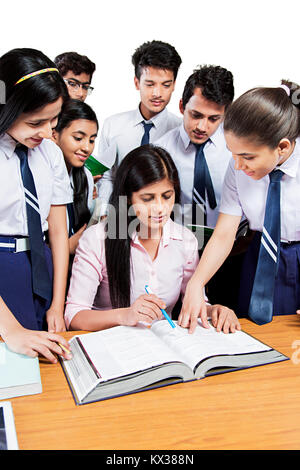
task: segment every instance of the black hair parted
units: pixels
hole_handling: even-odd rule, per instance
[[[68,99],[63,105],[58,120],[57,125],[55,129],[59,134],[62,130],[70,125],[74,120],[83,119],[95,122],[97,126],[97,129],[99,129],[99,126],[96,114],[92,108],[86,103],[80,100],[74,99]]]
[[[66,86],[60,74],[56,71],[47,72],[29,78],[17,84],[17,81],[28,74],[47,68],[56,68],[55,64],[45,55],[39,50],[27,48],[20,48],[9,51],[0,58],[0,79],[5,85],[5,104],[0,104],[0,135],[7,131],[21,114],[32,112],[58,100],[60,97],[64,100],[68,99],[68,94]]]
[[[174,80],[176,80],[179,68],[182,62],[181,58],[175,48],[171,45],[167,43],[160,41],[154,40],[143,43],[140,47],[138,47],[132,56],[132,64],[134,65],[135,75],[139,80],[141,75],[143,68],[148,67],[152,67],[167,70],[171,70],[174,76]]]
[[[77,52],[64,52],[66,53],[59,54],[54,60],[55,63],[60,72],[63,77],[70,71],[74,72],[75,75],[80,75],[81,73],[85,73],[90,76],[90,82],[92,79],[93,73],[95,72],[96,66],[87,56],[78,54]]]
[[[233,101],[234,95],[234,91],[233,76],[231,72],[221,66],[207,65],[203,65],[196,69],[195,69],[186,82],[182,97],[183,109],[193,95],[196,88],[200,88],[203,96],[208,100],[220,105],[227,107]]]
[[[132,193],[138,191],[147,185],[152,184],[167,178],[174,185],[175,199],[175,203],[180,203],[180,183],[177,169],[171,157],[167,151],[157,146],[149,144],[137,148],[131,151],[122,161],[116,172],[113,185],[113,190],[109,201],[112,211],[108,212],[107,227],[111,224],[111,218],[115,219],[116,225],[116,231],[111,238],[108,233],[105,242],[106,263],[107,269],[110,293],[110,297],[113,308],[129,307],[130,303],[130,253],[131,241],[129,229],[136,217],[130,213],[130,208]],[[120,235],[123,231],[120,221],[125,219],[127,223],[127,229],[126,237]]]

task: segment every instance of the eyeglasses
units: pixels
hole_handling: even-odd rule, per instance
[[[75,91],[77,91],[80,87],[84,90],[83,91],[87,93],[87,95],[90,95],[94,89],[95,88],[87,84],[84,84],[74,79],[64,79],[65,83],[71,88]]]

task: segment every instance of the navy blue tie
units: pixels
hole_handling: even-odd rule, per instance
[[[32,273],[33,292],[46,300],[51,301],[52,295],[52,286],[46,262],[44,248],[43,236],[39,206],[33,176],[28,164],[28,148],[24,146],[17,146],[15,151],[20,160],[20,165],[25,195],[26,204],[26,208],[30,246]]]
[[[251,319],[258,324],[264,324],[272,321],[273,311],[273,301],[275,285],[275,280],[280,252],[280,235],[281,231],[280,216],[280,182],[283,175],[282,170],[274,170],[269,174],[270,182],[267,197],[263,231],[261,237],[261,241],[257,265],[248,313]]]
[[[75,219],[73,202],[67,204],[67,209],[69,225],[68,236],[71,237],[74,233]]]
[[[195,224],[200,223],[197,220],[197,205],[200,206],[204,214],[204,225],[208,224],[207,223],[206,194],[207,192],[207,198],[211,209],[214,209],[217,205],[213,186],[211,178],[205,157],[204,152],[204,147],[209,140],[201,144],[195,144],[196,150],[195,162],[194,169],[194,185],[193,190],[192,213],[192,223]]]
[[[144,145],[149,144],[150,137],[149,135],[151,128],[155,125],[152,123],[146,123],[144,120],[143,122],[144,130],[144,134],[141,141],[141,146]]]

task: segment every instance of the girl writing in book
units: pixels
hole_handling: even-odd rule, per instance
[[[179,318],[179,323],[193,331],[199,315],[206,326],[207,311],[202,291],[203,287],[222,264],[230,252],[241,216],[245,215],[249,222],[251,229],[257,232],[248,252],[242,276],[239,314],[248,314],[251,319],[259,324],[270,322],[275,314],[295,314],[300,305],[299,274],[300,244],[300,141],[299,86],[284,80],[279,88],[256,88],[245,93],[232,104],[225,117],[224,128],[227,145],[233,156],[228,168],[224,184],[219,218],[215,230],[187,287],[182,309]]]
[[[84,165],[86,161],[93,151],[98,131],[98,123],[96,115],[90,106],[81,101],[70,99],[64,104],[55,129],[53,132],[53,139],[61,149],[63,153],[73,191],[73,203],[68,204],[68,219],[69,237],[70,255],[74,254],[80,237],[90,220],[94,206],[93,192],[94,188],[94,183],[92,174]]]
[[[65,204],[72,201],[69,179],[61,150],[50,139],[63,103],[67,96],[66,86],[54,64],[41,52],[33,49],[15,49],[0,57],[0,79],[5,88],[5,103],[0,105],[0,159],[1,163],[0,182],[0,264],[1,273],[0,290],[1,301],[0,332],[4,339],[15,351],[33,354],[40,353],[53,358],[52,352],[63,353],[57,342],[57,336],[51,334],[65,330],[63,314],[69,252],[68,245]],[[44,234],[48,229],[50,248],[45,243]],[[49,333],[33,331],[47,329]]]
[[[169,154],[161,148],[149,145],[145,145],[130,152],[121,163],[116,173],[106,223],[100,223],[87,229],[80,239],[73,263],[71,282],[66,304],[65,319],[69,329],[99,330],[119,325],[135,325],[140,321],[150,323],[162,317],[161,308],[165,308],[170,315],[179,295],[184,292],[187,283],[194,271],[198,262],[198,243],[191,231],[173,222],[170,217],[175,203],[179,203],[180,187],[177,170]],[[220,306],[209,307],[214,325],[226,332],[241,328],[233,311]],[[149,285],[154,294],[146,294],[144,285]]]

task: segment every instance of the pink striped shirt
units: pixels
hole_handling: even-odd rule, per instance
[[[153,261],[140,242],[136,232],[132,235],[131,248],[131,304],[141,295],[145,293],[145,285],[148,284],[154,293],[166,303],[168,312],[170,315],[180,294],[185,292],[186,285],[197,267],[199,259],[198,254],[198,243],[196,238],[190,230],[169,220],[164,227],[157,255]],[[65,320],[68,329],[74,316],[82,310],[107,310],[112,308],[110,300],[108,280],[105,257],[105,233],[103,224],[99,223],[86,230],[80,239],[73,264],[72,275],[65,310]]]

